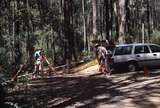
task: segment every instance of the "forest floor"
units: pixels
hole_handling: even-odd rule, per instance
[[[142,71],[138,72],[121,72],[115,73],[110,76],[106,76],[98,72],[98,66],[96,65],[74,74],[55,75],[50,77],[37,78],[30,80],[26,83],[19,83],[17,87],[18,88],[13,91],[9,93],[7,99],[11,100],[18,103],[23,108],[79,108],[160,108],[160,70],[149,70],[150,73],[149,76],[144,76],[144,73]]]

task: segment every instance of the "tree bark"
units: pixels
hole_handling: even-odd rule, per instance
[[[83,21],[83,30],[84,44],[84,51],[86,51],[86,25],[85,12],[85,0],[82,0],[82,7]]]
[[[125,32],[125,28],[126,22],[125,24],[126,20],[126,15],[125,4],[125,0],[120,0],[118,1],[118,5],[117,8],[118,6],[117,12],[118,10],[118,17],[119,31],[119,35],[118,39],[119,43],[125,43],[125,34],[126,36]]]
[[[97,35],[97,22],[96,24],[97,20],[97,11],[96,0],[92,0],[92,5],[93,19],[93,38],[96,39]]]

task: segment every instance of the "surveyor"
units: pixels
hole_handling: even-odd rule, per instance
[[[100,61],[99,52],[97,51],[99,51],[98,47],[101,45],[97,43],[94,48],[95,54],[95,56],[97,60],[99,65],[100,65]]]
[[[107,51],[107,53],[105,59],[105,70],[108,74],[109,72],[109,76],[110,75],[113,69],[112,70],[111,65],[113,61],[111,61],[111,57],[112,53],[111,51],[113,46],[112,47],[112,43],[111,45],[107,39],[105,42],[105,47]]]
[[[34,66],[34,72],[33,73],[38,76],[40,75],[40,71],[42,75],[43,69],[43,60],[44,62],[43,50],[41,49],[39,49],[35,51],[34,56],[35,61]]]
[[[106,74],[105,63],[106,63],[106,59],[108,52],[105,47],[101,44],[101,45],[97,47],[98,58],[99,64],[99,72],[101,72],[105,74]]]

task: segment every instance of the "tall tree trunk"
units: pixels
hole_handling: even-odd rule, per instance
[[[125,43],[125,34],[126,36],[125,31],[125,27],[126,23],[125,25],[126,19],[126,15],[125,4],[125,0],[119,0],[117,6],[118,4],[117,8],[118,7],[117,11],[118,9],[118,16],[119,30],[119,35],[118,39],[119,43]]]
[[[106,27],[106,31],[105,29],[106,35],[106,39],[109,40],[109,0],[105,0],[104,3],[105,1],[105,13],[106,13],[105,17],[106,21],[105,20],[106,24],[105,22]]]
[[[97,11],[96,0],[92,0],[92,4],[93,18],[93,38],[96,39],[97,37],[97,22],[96,24],[97,20]]]
[[[106,27],[106,31],[105,29],[106,35],[106,39],[110,41],[111,41],[112,37],[112,27],[113,23],[112,25],[113,17],[113,13],[114,9],[113,11],[113,5],[114,5],[112,0],[106,0],[104,1],[105,7],[105,15],[106,13],[105,18],[106,22],[105,20],[106,24],[105,23]],[[116,12],[115,12],[116,14],[118,13]],[[116,16],[118,16],[117,14]]]
[[[27,29],[27,57],[28,55],[27,60],[29,61],[26,61],[30,64],[33,64],[33,56],[34,52],[33,43],[31,43],[31,36],[30,36],[33,31],[32,24],[31,23],[30,10],[29,0],[26,0],[26,4],[27,14],[27,18],[26,22],[27,26],[26,25]]]
[[[69,7],[70,9],[69,4],[70,0],[64,0],[64,28],[65,42],[65,57],[66,61],[65,59],[67,67],[67,73],[69,68],[71,58],[71,54],[69,53],[71,53],[69,44],[70,30],[70,16],[69,11],[70,11]]]
[[[148,29],[148,39],[147,37],[149,43],[150,40],[151,29],[150,24],[150,4],[149,0],[147,0],[147,17]]]
[[[91,35],[90,37],[90,30],[91,32],[90,27],[90,18],[91,14],[90,13],[90,9],[87,16],[86,28],[87,26],[87,33],[86,31],[87,35],[87,43],[89,54],[90,52],[90,44],[91,38],[90,40]]]
[[[15,62],[15,17],[16,5],[16,1],[15,0],[11,3],[13,3],[12,6],[12,42],[13,40],[12,45],[12,58],[13,56],[12,60],[14,60],[11,62]]]
[[[142,43],[145,43],[145,16],[144,18],[145,14],[145,9],[143,5],[144,4],[144,0],[142,0],[141,3],[142,8],[141,13],[142,18],[141,19],[141,30],[142,34],[141,32],[142,36]]]
[[[71,25],[69,33],[70,34],[69,39],[69,47],[71,52],[70,53],[72,57],[73,55],[74,60],[77,61],[77,56],[75,48],[75,41],[74,28],[73,29],[74,22],[73,11],[74,9],[73,0],[70,0],[70,27]],[[71,59],[72,59],[72,58],[71,57]]]
[[[118,4],[116,0],[113,4],[114,6],[115,20],[115,26],[116,34],[116,38],[114,39],[118,40],[119,34],[119,27],[118,14]]]
[[[126,0],[126,33],[129,34],[130,30],[130,10],[129,6],[130,0]]]
[[[110,30],[109,33],[110,37],[109,41],[111,41],[112,43],[113,39],[112,41],[113,37],[112,38],[113,34],[112,35],[113,28],[113,14],[114,8],[113,10],[114,6],[113,8],[114,3],[113,5],[113,0],[110,0],[110,24],[109,22],[110,26]]]
[[[82,0],[82,7],[83,21],[83,31],[84,45],[84,52],[86,49],[86,25],[85,12],[85,0]]]

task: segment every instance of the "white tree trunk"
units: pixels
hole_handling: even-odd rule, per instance
[[[119,0],[118,5],[118,11],[117,9],[118,13],[118,15],[119,19],[118,17],[119,29],[119,38],[118,39],[119,43],[125,43],[125,29],[126,15],[125,4],[125,0]]]
[[[97,34],[97,27],[96,23],[97,17],[97,13],[96,0],[92,0],[92,4],[93,14],[93,35],[96,36]],[[94,38],[95,38],[95,37],[94,36]]]

